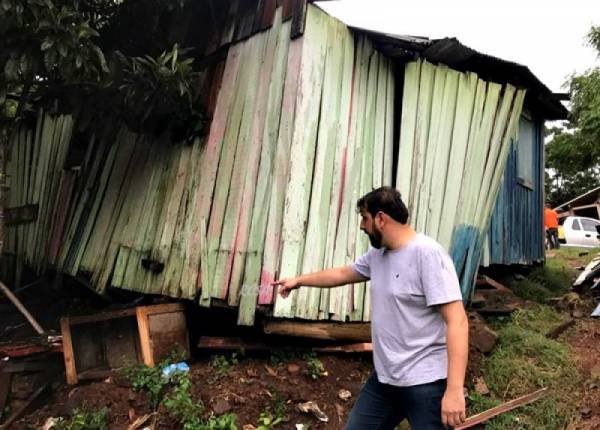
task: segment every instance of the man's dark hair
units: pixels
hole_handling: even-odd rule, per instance
[[[374,217],[377,213],[381,211],[402,224],[406,224],[408,219],[408,210],[401,198],[400,194],[395,188],[387,186],[383,186],[372,191],[360,198],[357,202],[357,208],[360,210],[366,210]]]

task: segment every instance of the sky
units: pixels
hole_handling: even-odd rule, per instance
[[[600,62],[592,48],[585,45],[585,37],[592,24],[600,26],[600,0],[506,0],[493,2],[482,0],[422,0],[409,2],[401,0],[337,0],[317,3],[327,12],[347,24],[394,34],[425,36],[431,38],[456,37],[464,44],[481,52],[526,65],[547,86],[554,92],[564,92],[563,84],[570,74],[583,72],[591,67],[600,66]]]

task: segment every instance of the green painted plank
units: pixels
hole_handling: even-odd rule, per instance
[[[490,140],[499,97],[502,86],[494,83],[488,83],[484,105],[480,125],[476,128],[475,144],[470,147],[471,156],[466,174],[468,181],[468,188],[463,190],[467,192],[463,211],[461,214],[461,219],[470,223],[475,219],[475,214],[477,202],[479,195],[478,191],[481,187],[485,165],[485,161],[490,150]]]
[[[336,267],[348,264],[354,257],[355,250],[354,246],[356,217],[355,203],[358,196],[358,188],[361,177],[360,173],[362,166],[362,125],[366,108],[366,92],[368,76],[368,60],[370,53],[366,38],[362,36],[355,36],[356,52],[354,63],[352,98],[350,117],[347,154],[345,172],[344,198],[338,227],[332,266]],[[339,320],[343,319],[351,288],[350,285],[329,289],[328,317]]]
[[[274,162],[273,177],[269,205],[267,228],[265,235],[262,269],[260,273],[254,272],[248,275],[249,279],[260,278],[260,283],[258,304],[271,304],[274,298],[271,283],[277,278],[281,254],[281,231],[283,220],[286,184],[289,172],[290,151],[296,115],[296,101],[298,94],[299,73],[302,57],[304,38],[298,38],[290,41],[286,76],[282,101],[281,115]]]
[[[299,77],[299,89],[296,107],[296,116],[290,154],[290,171],[286,192],[285,205],[282,229],[282,243],[280,277],[285,278],[297,275],[300,269],[307,221],[318,125],[319,107],[323,82],[323,75],[327,43],[327,33],[324,25],[328,17],[324,12],[311,5],[307,8],[305,32],[303,38],[303,57]],[[279,296],[275,299],[274,315],[280,317],[293,317],[295,313],[296,290],[286,298]]]
[[[258,91],[259,85],[248,85],[242,95],[243,110],[231,179],[228,185],[229,190],[223,224],[211,288],[213,297],[225,300],[227,298],[232,265],[233,256],[239,224],[239,220],[246,179],[246,174],[251,168],[251,176],[256,170],[256,162],[251,166],[254,156],[260,149],[260,145],[252,145],[252,136]],[[248,70],[247,75],[248,82],[258,82],[260,70],[263,62],[268,34],[264,32],[253,36],[250,40],[247,65]],[[235,285],[233,295],[238,293]]]
[[[469,132],[474,104],[478,77],[473,73],[459,75],[457,102],[453,128],[445,189],[442,206],[443,210],[441,216],[443,220],[438,229],[437,240],[445,249],[450,250],[452,236],[463,178]]]
[[[225,130],[235,91],[240,62],[241,50],[244,44],[240,43],[230,47],[227,58],[222,78],[221,88],[218,94],[214,113],[207,141],[202,143],[202,150],[199,162],[200,167],[198,171],[199,183],[194,189],[191,231],[189,238],[184,271],[182,275],[182,289],[209,288],[200,282],[199,275],[200,260],[199,245],[201,238],[206,237],[207,232],[200,230],[200,218],[209,219],[209,214],[217,177],[217,169],[224,141]]]
[[[414,145],[416,137],[416,130],[421,68],[422,61],[415,61],[406,64],[403,90],[399,146],[398,153],[398,165],[396,175],[396,186],[406,204],[409,205],[409,199],[412,194],[411,188]]]
[[[264,250],[268,216],[273,180],[275,156],[277,149],[277,144],[280,120],[283,114],[282,102],[288,61],[288,53],[291,22],[287,21],[279,28],[277,45],[269,94],[259,171],[257,182],[248,244],[241,291],[238,315],[238,325],[253,325],[256,307],[260,288],[262,259]]]
[[[386,59],[387,66],[386,67],[387,84],[386,91],[386,101],[385,124],[385,140],[383,178],[383,184],[386,185],[392,186],[394,177],[393,168],[394,144],[393,140],[394,132],[395,115],[394,111],[395,99],[395,77],[393,69],[393,63],[389,60]]]
[[[410,181],[411,193],[406,196],[409,212],[411,215],[411,224],[416,227],[419,217],[419,199],[424,178],[425,165],[425,161],[427,157],[427,145],[428,141],[433,93],[435,66],[423,60],[421,67],[419,94],[417,109],[415,132],[413,163],[411,170],[411,177]]]
[[[227,298],[230,306],[238,306],[240,302],[240,293],[243,288],[242,284],[246,259],[248,255],[248,244],[253,214],[253,210],[259,172],[261,155],[263,151],[263,145],[268,144],[265,138],[265,131],[267,125],[269,110],[269,98],[273,81],[277,79],[283,83],[283,76],[275,77],[273,76],[277,47],[279,40],[281,25],[281,10],[277,11],[273,25],[267,33],[263,57],[257,80],[257,90],[249,142],[250,147],[247,161],[248,165],[243,180],[243,191],[238,212],[235,238],[232,242],[232,250],[228,258],[228,265],[230,272]]]
[[[456,113],[456,107],[458,91],[458,84],[460,73],[453,70],[448,70],[446,76],[446,81],[441,106],[441,113],[440,124],[438,130],[437,142],[431,174],[431,191],[428,204],[429,208],[429,214],[426,224],[425,233],[434,239],[438,238],[440,224],[447,222],[442,215],[444,195],[441,191],[446,188],[446,180],[448,176],[448,166],[451,149],[453,130]]]
[[[343,78],[343,72],[342,65],[344,52],[339,47],[340,43],[338,27],[338,21],[329,19],[324,22],[327,33],[327,47],[325,63],[318,130],[307,227],[300,273],[308,273],[324,269],[324,263],[329,211],[332,201],[332,190],[334,162],[337,136],[339,126],[337,122],[340,114],[341,88],[340,83]],[[309,319],[318,319],[321,288],[301,287],[297,295],[295,317]]]
[[[375,104],[376,104],[374,121],[375,125],[373,145],[373,169],[372,188],[378,188],[384,185],[392,185],[384,181],[384,168],[386,160],[386,120],[387,90],[388,81],[387,77],[388,69],[388,60],[377,53],[376,55],[381,58],[379,60]]]
[[[342,41],[343,60],[342,64],[343,70],[340,80],[340,107],[337,116],[338,131],[336,135],[336,139],[333,143],[336,150],[333,172],[333,180],[325,249],[325,257],[324,268],[334,267],[334,255],[336,247],[336,238],[338,229],[341,222],[343,223],[342,212],[346,193],[348,193],[346,186],[347,175],[345,175],[348,161],[350,121],[352,106],[352,100],[354,65],[354,35],[343,25],[338,25],[338,34],[336,38]],[[319,307],[319,319],[329,319],[329,309],[330,289],[322,289]]]
[[[130,134],[123,130],[121,130],[117,138],[118,142],[118,148],[115,158],[114,166],[111,170],[102,199],[98,204],[98,214],[94,224],[91,228],[90,237],[84,251],[79,265],[79,269],[90,272],[96,272],[97,265],[101,264],[103,254],[106,248],[106,244],[110,239],[111,228],[113,225],[115,217],[115,212],[118,206],[120,192],[135,146],[135,139]]]
[[[477,78],[475,97],[472,110],[472,118],[469,126],[469,130],[464,166],[460,191],[456,212],[456,217],[453,224],[458,224],[467,219],[465,215],[467,202],[470,194],[474,192],[475,183],[472,179],[471,171],[469,170],[472,163],[473,153],[473,149],[478,143],[476,137],[483,113],[486,90],[487,87],[485,82]]]
[[[183,270],[184,258],[184,249],[182,245],[184,230],[184,225],[187,214],[188,191],[186,188],[190,168],[190,161],[192,158],[192,146],[186,144],[177,150],[181,152],[178,169],[174,184],[170,191],[171,195],[169,200],[166,220],[161,239],[160,251],[161,253],[159,258],[164,258],[165,263],[165,267],[163,272],[164,278],[162,286],[162,294],[174,297],[181,297],[181,292],[179,288],[181,278]]]
[[[212,288],[220,283],[213,281],[216,276],[217,259],[226,212],[226,208],[233,171],[235,157],[237,150],[239,132],[245,105],[244,101],[248,86],[241,84],[247,82],[250,74],[251,64],[256,65],[256,61],[252,61],[251,56],[253,51],[252,47],[257,43],[255,38],[251,38],[241,43],[240,50],[241,54],[240,65],[234,87],[235,91],[233,97],[231,113],[226,117],[227,121],[221,150],[212,206],[208,223],[207,241],[208,245],[208,261],[206,266],[209,273],[209,287],[211,291],[211,296],[220,295],[220,291]]]
[[[181,158],[181,144],[177,145],[171,144],[168,149],[166,168],[163,171],[159,182],[157,198],[155,203],[156,209],[149,228],[146,232],[145,249],[149,250],[149,256],[152,261],[156,261],[161,264],[166,265],[169,251],[169,240],[172,240],[173,224],[177,221],[172,219],[172,214],[177,212],[180,196],[174,195],[173,191],[176,187],[176,183],[182,182],[178,177]],[[144,277],[144,291],[157,294],[161,294],[164,277],[164,265],[163,270],[157,273],[147,270]],[[165,135],[165,142],[162,144],[167,144],[168,139]]]
[[[379,53],[373,52],[370,56],[366,95],[367,99],[365,115],[363,120],[362,153],[360,180],[355,201],[360,197],[373,189],[373,181],[375,176],[381,177],[381,164],[379,164],[378,169],[374,168],[374,159],[376,151],[383,153],[383,141],[372,145],[376,138],[377,120],[384,120],[384,116],[377,118],[377,101],[379,94]],[[348,318],[352,321],[362,320],[365,286],[365,282],[351,286],[352,295],[342,303],[345,309],[340,320]],[[349,228],[354,236],[354,260],[368,251],[368,240],[366,236],[358,227],[359,223],[357,213],[355,209]],[[350,291],[348,287],[343,291]]]
[[[99,250],[99,262],[94,271],[92,282],[98,291],[103,291],[108,285],[112,275],[123,277],[126,266],[126,261],[122,263],[121,273],[117,273],[117,264],[121,246],[127,238],[128,234],[130,238],[132,233],[126,229],[133,224],[133,218],[138,217],[142,198],[139,194],[143,193],[144,189],[140,186],[139,179],[144,176],[144,170],[148,154],[148,149],[144,139],[129,133],[126,138],[130,140],[133,147],[133,151],[130,157],[129,162],[125,167],[125,175],[119,188],[117,201],[112,212],[112,216],[106,232],[106,237],[110,239],[102,243]],[[127,250],[131,249],[131,239],[127,244]],[[127,252],[127,258],[131,252]]]
[[[137,165],[130,166],[130,171],[134,173],[130,180],[130,184],[127,197],[130,201],[123,213],[123,225],[118,228],[119,234],[117,237],[113,237],[120,245],[112,279],[112,286],[120,287],[124,286],[125,273],[130,252],[134,245],[135,238],[143,212],[143,207],[148,194],[148,186],[152,176],[153,158],[150,144],[145,139],[140,137],[136,153],[133,157]]]
[[[432,95],[431,100],[431,110],[428,124],[426,149],[421,154],[422,164],[419,165],[423,169],[421,173],[419,192],[414,201],[418,202],[414,209],[414,225],[416,230],[423,233],[428,234],[426,229],[429,213],[429,202],[432,193],[431,188],[431,181],[434,174],[434,167],[435,155],[438,149],[439,130],[443,112],[443,98],[448,68],[445,66],[435,66]]]
[[[206,140],[197,138],[192,145],[192,152],[190,162],[190,170],[186,187],[188,198],[186,210],[187,210],[182,236],[182,271],[179,288],[183,297],[194,298],[200,285],[198,275],[200,268],[200,254],[198,250],[192,250],[195,245],[193,243],[195,231],[200,231],[200,227],[196,212],[196,207],[201,171],[201,161]],[[203,230],[201,234],[205,235],[207,231]]]
[[[505,153],[503,150],[504,145],[508,145],[510,141],[503,139],[509,119],[516,89],[512,86],[504,86],[501,98],[498,104],[494,119],[492,135],[490,137],[490,149],[486,159],[481,185],[481,189],[476,205],[474,224],[477,226],[483,227],[487,222],[489,215],[486,210],[489,205],[488,199],[496,194],[495,184],[492,185],[492,180],[498,168],[504,165],[505,160],[499,160],[501,153]]]
[[[517,138],[518,133],[517,131],[519,120],[523,107],[526,91],[524,90],[517,90],[514,96],[508,122],[504,130],[497,130],[502,134],[502,147],[499,154],[497,168],[493,171],[493,175],[490,186],[491,191],[487,196],[487,204],[483,210],[484,222],[482,225],[482,231],[487,231],[493,209],[500,186],[512,140]],[[506,84],[506,91],[514,91],[513,87]]]

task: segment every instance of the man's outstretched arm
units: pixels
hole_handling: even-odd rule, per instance
[[[349,265],[301,275],[294,277],[276,281],[271,285],[279,286],[279,294],[284,298],[288,296],[290,291],[303,286],[331,288],[352,283],[363,282],[369,279],[353,270],[351,265]]]

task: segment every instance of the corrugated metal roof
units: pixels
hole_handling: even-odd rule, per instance
[[[378,32],[357,27],[350,27],[353,31],[366,34],[373,40],[376,48],[388,56],[405,60],[413,59],[417,57],[424,58],[433,63],[443,63],[456,70],[476,72],[482,79],[503,83],[509,83],[528,90],[526,101],[527,106],[545,119],[552,120],[566,119],[569,111],[561,104],[559,95],[556,95],[539,80],[526,66],[479,52],[464,45],[455,38],[431,39],[421,37],[398,35]]]

